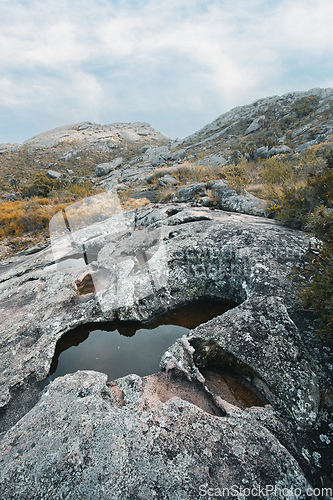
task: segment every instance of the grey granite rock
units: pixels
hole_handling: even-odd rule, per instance
[[[1,199],[4,201],[9,201],[11,202],[17,200],[17,195],[13,192],[11,193],[6,193],[1,196]]]
[[[211,190],[212,196],[218,203],[221,210],[226,210],[253,215],[262,216],[266,215],[267,204],[265,200],[258,198],[244,190],[241,194],[237,193],[234,189],[230,188],[224,180],[217,180],[215,181],[211,181],[207,184],[207,188]]]
[[[59,159],[59,161],[62,161],[67,162],[71,160],[77,156],[79,152],[77,150],[73,150],[68,152],[67,152],[62,155]]]
[[[287,488],[299,487],[304,495],[307,484],[302,471],[290,452],[297,458],[293,433],[290,446],[285,438],[289,424],[305,431],[313,426],[317,416],[320,397],[317,378],[303,342],[303,333],[291,319],[300,308],[294,298],[293,283],[287,278],[292,266],[303,258],[309,241],[305,234],[286,229],[265,218],[175,204],[146,207],[112,216],[77,231],[37,254],[11,258],[0,265],[1,323],[0,375],[2,416],[0,491],[2,498],[154,498],[197,498],[200,486],[271,484]],[[39,403],[35,384],[46,381],[57,342],[64,333],[83,323],[119,320],[142,321],[200,297],[217,297],[235,301],[239,306],[192,331],[169,348],[161,360],[161,372],[142,378],[133,374],[106,385],[106,375],[89,372],[80,372],[57,379],[47,387]],[[248,381],[265,395],[271,406],[243,411],[207,386],[204,369],[214,364],[220,369],[231,366],[246,376]],[[82,267],[72,267],[71,259],[80,257]]]
[[[95,174],[97,177],[101,177],[106,175],[111,172],[112,168],[112,162],[108,162],[106,163],[98,164],[95,170]]]
[[[178,195],[181,202],[194,201],[196,196],[200,194],[205,194],[206,188],[205,184],[203,183],[195,183],[187,185],[178,191]]]
[[[160,177],[158,181],[161,186],[174,186],[178,184],[178,183],[177,179],[173,176],[167,174],[161,177]]]
[[[227,312],[222,316],[214,319],[196,328],[189,334],[187,341],[196,348],[197,352],[196,366],[204,367],[212,363],[216,365],[223,364],[226,352],[233,354],[236,360],[243,362],[246,373],[264,394],[273,405],[283,405],[290,412],[293,419],[301,426],[313,425],[316,420],[320,399],[318,388],[318,382],[315,375],[310,368],[309,357],[306,353],[296,327],[290,318],[281,298],[269,296],[262,297],[256,296],[248,300],[243,304]],[[193,371],[193,363],[188,369],[184,364],[184,359],[188,359],[188,345],[182,339],[165,354],[160,366],[168,370],[172,365],[170,357],[174,357],[177,367],[183,366],[185,372]],[[199,379],[198,372],[194,372]]]
[[[268,157],[268,147],[267,147],[264,146],[257,149],[255,154],[256,158],[260,158],[267,159]]]
[[[184,149],[179,149],[171,154],[171,159],[175,161],[180,160],[184,160],[186,156],[186,150]]]
[[[120,138],[130,142],[138,142],[152,138],[166,141],[166,138],[151,128],[148,123],[134,122],[136,123],[116,123],[104,125],[86,122],[59,127],[37,135],[22,143],[30,148],[51,147],[64,143],[71,143],[74,141],[80,144],[80,146],[89,144],[89,148],[107,152],[111,151],[117,147]]]
[[[276,146],[271,148],[269,151],[269,157],[280,154],[291,154],[293,153],[292,149],[285,145],[279,145],[281,146]]]
[[[95,172],[96,176],[100,177],[104,176],[108,174],[112,171],[118,168],[122,165],[124,159],[120,157],[115,159],[112,162],[104,163],[97,165]]]
[[[171,159],[171,157],[170,152],[168,146],[152,146],[145,150],[143,158],[145,162],[146,161],[150,162],[151,166],[155,168],[160,166],[164,164],[167,160]]]
[[[61,177],[61,173],[51,170],[48,170],[47,175],[50,179],[59,179]]]
[[[23,498],[35,499],[46,498],[54,500],[69,498],[74,500],[103,498],[119,500],[132,499],[195,499],[219,488],[229,497],[232,488],[241,495],[249,489],[270,486],[291,491],[299,489],[299,498],[306,499],[306,491],[311,488],[297,462],[282,444],[256,419],[232,406],[225,417],[212,415],[194,404],[173,395],[172,384],[178,383],[171,379],[153,376],[142,379],[135,375],[129,375],[107,386],[105,375],[94,372],[78,372],[52,382],[37,405],[7,433],[0,446],[0,495],[7,500]],[[266,498],[277,498],[268,491]]]
[[[265,115],[262,115],[257,118],[254,119],[252,123],[248,126],[244,133],[244,136],[248,135],[258,130],[263,127],[265,120]]]
[[[7,405],[11,398],[10,389],[21,385],[30,378],[41,380],[47,376],[57,340],[67,331],[84,322],[110,320],[117,316],[124,320],[146,320],[158,313],[199,297],[209,296],[230,299],[240,303],[255,295],[282,296],[287,307],[293,307],[291,284],[285,280],[292,264],[301,258],[307,246],[307,237],[300,233],[284,229],[267,219],[223,212],[213,212],[207,209],[190,209],[183,205],[173,205],[127,212],[77,231],[73,241],[66,239],[61,250],[62,260],[82,252],[83,244],[90,265],[83,268],[47,266],[54,258],[51,250],[45,250],[34,256],[19,259],[16,265],[1,264],[1,332],[2,346],[0,354],[3,370],[1,374],[1,405]],[[85,271],[90,271],[99,287],[94,297],[88,302],[79,302],[74,282]],[[148,250],[150,240],[154,258],[136,270],[137,252]],[[163,282],[158,290],[152,288],[151,273],[154,273],[155,285],[163,278],[163,265],[166,272],[167,281]]]
[[[318,142],[315,138],[315,140],[311,140],[303,143],[297,147],[295,148],[295,152],[298,153],[302,152],[319,143]]]

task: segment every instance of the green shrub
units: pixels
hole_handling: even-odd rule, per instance
[[[333,243],[333,209],[323,205],[318,205],[315,209],[306,219],[305,229],[310,232],[315,234],[317,238],[319,238],[326,243]]]
[[[294,108],[297,118],[301,118],[309,115],[314,109],[315,104],[317,104],[319,100],[319,98],[315,96],[308,96],[310,97],[305,97],[297,100],[295,103]]]
[[[324,341],[331,342],[333,337],[333,208],[320,204],[309,214],[304,219],[304,228],[308,231],[314,234],[317,238],[315,248],[309,249],[307,253],[307,263],[303,269],[295,270],[296,281],[298,285],[297,297],[302,303],[304,307],[313,311],[316,316],[315,322],[317,335]],[[321,196],[333,206],[332,199],[328,199],[326,195]]]
[[[281,199],[281,206],[278,215],[278,219],[290,227],[298,229],[305,229],[306,224],[308,224],[308,216],[314,211],[317,206],[321,205],[324,207],[333,208],[333,169],[325,167],[322,171],[316,174],[309,174],[305,186],[300,188],[293,187],[286,190]]]
[[[308,261],[303,269],[295,269],[294,274],[298,288],[296,295],[306,309],[312,310],[316,317],[315,323],[317,335],[324,341],[328,342],[332,342],[333,334],[333,239],[330,242],[317,240],[315,247],[309,250],[307,254]],[[332,224],[333,216],[333,209],[330,216]]]
[[[249,177],[248,170],[245,164],[238,164],[240,165],[227,166],[223,167],[221,177],[226,180],[229,187],[236,190],[239,195],[249,183]]]
[[[51,190],[59,188],[59,181],[55,179],[49,179],[46,175],[42,174],[37,174],[34,180],[30,185],[24,186],[21,190],[21,194],[23,198],[40,197],[47,197]]]
[[[289,163],[285,163],[281,161],[276,157],[272,157],[265,162],[262,168],[259,173],[259,177],[261,182],[267,185],[278,185],[282,186],[286,181],[291,181],[293,176],[293,171],[291,166]]]

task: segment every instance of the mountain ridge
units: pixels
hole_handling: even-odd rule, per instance
[[[53,202],[69,204],[79,198],[90,196],[100,190],[116,190],[123,201],[132,200],[124,205],[128,209],[136,206],[133,200],[141,199],[140,203],[179,201],[189,201],[197,203],[215,203],[226,210],[235,210],[245,206],[236,195],[246,188],[246,207],[249,202],[257,214],[263,213],[263,200],[278,204],[279,196],[287,186],[300,186],[305,183],[308,174],[320,171],[333,148],[333,88],[317,88],[306,91],[300,91],[258,99],[250,104],[233,108],[185,139],[173,140],[162,135],[145,122],[96,124],[87,121],[55,128],[32,137],[20,145],[0,146],[0,202],[16,202],[16,208],[8,207],[12,215],[7,214],[4,224],[16,226],[11,217],[26,210],[26,204],[20,201],[38,196],[47,197]],[[225,205],[220,196],[226,196],[225,182],[237,194],[232,194],[233,202]],[[268,163],[272,157],[278,158],[277,163]],[[8,226],[3,230],[8,234]],[[55,205],[49,209],[56,210]],[[253,196],[261,199],[256,201]]]

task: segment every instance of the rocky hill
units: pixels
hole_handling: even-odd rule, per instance
[[[31,246],[56,210],[59,203],[67,204],[102,190],[116,190],[125,209],[151,202],[190,202],[255,215],[266,215],[268,206],[279,204],[279,197],[287,187],[304,185],[308,174],[320,171],[333,148],[333,89],[327,88],[263,98],[248,105],[234,108],[192,135],[180,141],[173,141],[156,131],[147,123],[119,123],[102,125],[86,122],[57,128],[31,138],[19,145],[0,145],[0,194],[4,202],[16,202],[15,206],[1,206],[7,212],[0,222],[1,236],[5,237],[5,245],[0,246],[1,255]],[[38,202],[37,197],[47,197],[41,217],[42,225],[30,220],[22,226],[17,214],[32,211]],[[31,233],[30,227],[34,228],[35,238],[22,237],[22,233]],[[47,230],[42,239],[47,238]]]
[[[87,122],[60,127],[38,135],[27,140],[22,144],[11,145],[7,144],[0,144],[1,188],[2,193],[10,192],[12,188],[9,181],[13,178],[17,179],[21,186],[32,180],[39,173],[46,173],[51,169],[65,175],[69,172],[74,175],[84,176],[88,178],[92,175],[97,164],[104,161],[109,161],[121,155],[125,161],[130,159],[139,152],[140,147],[144,144],[164,144],[169,140],[153,129],[146,123],[117,123],[109,125],[100,125]]]
[[[317,144],[332,141],[333,137],[333,88],[322,89],[318,88],[303,92],[293,92],[279,96],[273,96],[258,100],[249,105],[237,107],[222,115],[199,131],[180,142],[179,146],[190,149],[204,158],[205,162],[230,161],[232,152],[237,151],[242,155],[247,154],[263,158],[281,153],[290,152],[299,153]],[[249,145],[250,141],[254,143]]]
[[[245,106],[237,107],[224,114],[192,135],[180,141],[172,141],[154,130],[146,123],[118,123],[107,125],[100,125],[87,122],[61,127],[38,135],[19,145],[0,145],[1,189],[2,194],[12,193],[11,178],[17,178],[21,186],[31,181],[37,173],[47,173],[50,169],[64,175],[73,175],[87,178],[99,183],[95,178],[96,168],[99,164],[110,163],[117,158],[122,158],[121,162],[109,169],[99,169],[99,176],[105,176],[115,169],[122,171],[110,175],[102,185],[109,188],[119,183],[139,190],[157,167],[174,167],[187,161],[205,166],[219,166],[229,164],[236,164],[243,160],[265,159],[279,154],[300,154],[317,145],[330,143],[333,139],[333,88],[326,89],[313,89],[306,92],[294,92],[283,95],[264,98]]]

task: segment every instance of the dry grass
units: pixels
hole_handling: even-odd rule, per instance
[[[151,202],[146,198],[144,197],[142,198],[129,198],[121,202],[121,206],[123,210],[129,210],[142,207],[145,206]]]
[[[31,233],[35,234],[44,231],[48,226],[50,220],[54,214],[66,206],[66,203],[58,203],[57,200],[53,200],[46,198],[32,198],[28,200],[19,200],[11,202],[5,202],[0,205],[0,238],[7,236],[20,236]]]
[[[177,179],[180,185],[184,185],[188,183],[197,182],[207,182],[208,180],[220,178],[222,166],[204,166],[199,164],[195,164],[188,162],[184,162],[178,166],[168,167],[162,167],[157,169],[148,177],[147,181],[155,186],[159,186],[158,181],[159,178],[167,174],[171,175]]]

